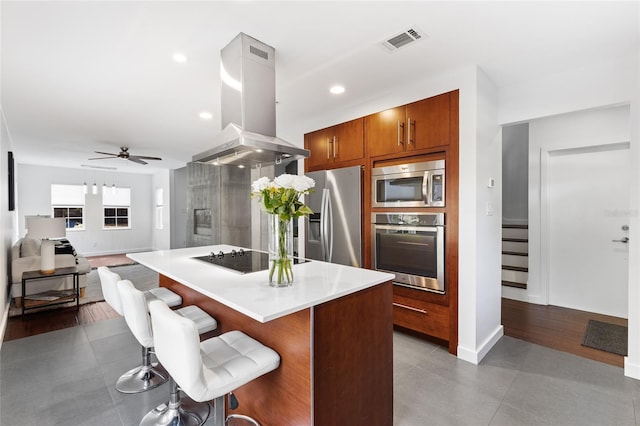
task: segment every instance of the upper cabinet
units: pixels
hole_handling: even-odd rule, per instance
[[[371,157],[441,146],[448,145],[450,141],[451,93],[446,93],[399,107],[387,110],[365,117],[365,134],[368,152]]]
[[[305,149],[311,150],[310,157],[306,159],[307,168],[330,167],[334,163],[356,160],[364,158],[364,118],[359,118],[351,121],[309,133],[304,135],[304,143]]]

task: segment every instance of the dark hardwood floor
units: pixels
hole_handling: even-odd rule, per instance
[[[76,325],[87,324],[120,316],[105,302],[97,302],[81,305],[78,311],[75,307],[59,309],[49,309],[27,314],[23,320],[21,316],[9,317],[3,341],[7,341],[76,326]]]
[[[623,368],[624,357],[619,355],[587,347],[581,345],[589,319],[627,326],[627,320],[622,318],[614,317],[588,312],[559,307],[533,304],[507,299],[502,299],[502,321],[505,335],[562,351],[567,352]]]

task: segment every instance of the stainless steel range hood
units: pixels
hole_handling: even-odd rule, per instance
[[[193,161],[215,164],[229,164],[253,167],[309,157],[309,151],[298,147],[276,136],[275,65],[275,49],[241,32],[221,52],[221,113],[222,131],[213,141],[213,148],[193,156]]]

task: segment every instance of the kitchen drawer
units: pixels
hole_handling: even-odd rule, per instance
[[[445,340],[449,340],[449,312],[448,307],[423,301],[397,295],[393,295],[393,316],[394,324],[419,332]]]

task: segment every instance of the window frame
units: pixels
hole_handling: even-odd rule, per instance
[[[60,204],[58,205],[52,205],[51,207],[52,217],[61,217],[65,219],[65,227],[66,231],[78,232],[86,230],[85,209],[85,205],[64,205]],[[81,219],[82,223],[82,227],[69,227],[70,219]],[[69,209],[80,209],[82,216],[69,216]],[[56,209],[66,209],[66,215],[62,216],[56,216]]]
[[[131,229],[131,206],[120,206],[102,205],[102,229],[107,231],[116,230],[124,230]],[[127,226],[118,226],[118,219],[122,218],[126,218],[127,222]],[[107,226],[106,221],[108,219],[114,219],[115,224],[111,226]],[[107,209],[114,209],[114,215],[107,215],[106,212]],[[125,215],[119,215],[118,210],[122,210],[126,208],[127,214]]]

